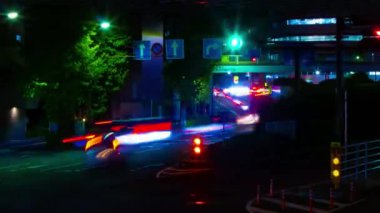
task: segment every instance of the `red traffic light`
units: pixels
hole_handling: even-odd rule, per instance
[[[195,146],[199,146],[203,144],[203,142],[201,138],[200,137],[196,137],[194,138],[193,139],[193,143]]]
[[[374,35],[378,37],[380,37],[380,29],[376,29],[375,31],[374,29]]]
[[[197,146],[193,148],[193,151],[195,155],[200,155],[202,152],[202,148]]]

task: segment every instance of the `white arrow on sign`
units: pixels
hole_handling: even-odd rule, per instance
[[[145,46],[142,42],[139,46],[140,52],[140,58],[143,58],[144,56],[144,52]]]
[[[173,50],[173,56],[176,57],[177,55],[177,51],[178,45],[176,41],[174,41],[171,46],[171,47]]]
[[[214,49],[218,49],[219,47],[220,46],[216,43],[209,45],[206,47],[206,55],[209,55],[210,53],[211,48]]]

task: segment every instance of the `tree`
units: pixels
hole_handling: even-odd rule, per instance
[[[164,73],[166,81],[170,87],[179,92],[183,101],[189,102],[194,100],[198,103],[203,102],[207,102],[209,98],[209,94],[210,90],[209,85],[210,77],[214,64],[213,62],[209,62],[204,60],[187,60],[183,61],[178,61],[170,62],[165,65],[165,69]]]
[[[85,27],[83,36],[76,44],[73,52],[68,57],[68,66],[73,72],[78,74],[81,78],[81,93],[78,97],[78,103],[81,110],[81,114],[83,114],[90,118],[95,118],[105,112],[106,112],[109,100],[113,93],[119,90],[123,84],[128,71],[128,64],[126,47],[129,45],[130,39],[126,34],[119,29],[113,29],[110,31],[99,31],[99,27],[95,25]]]
[[[90,121],[107,111],[109,101],[115,91],[120,89],[128,72],[128,62],[126,49],[130,40],[125,28],[115,26],[103,31],[97,22],[91,21],[93,17],[91,11],[85,12],[85,8],[76,8],[68,7],[62,8],[34,8],[29,15],[33,17],[31,27],[27,32],[30,39],[26,46],[27,60],[29,71],[29,82],[25,87],[25,96],[30,99],[39,99],[46,113],[47,120],[58,123],[61,135],[73,134],[73,122],[75,118],[85,118]],[[71,24],[62,24],[63,20]]]

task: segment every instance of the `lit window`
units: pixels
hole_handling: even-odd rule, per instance
[[[337,22],[336,18],[313,18],[311,19],[293,19],[287,20],[287,25],[323,25],[332,24],[336,24]]]

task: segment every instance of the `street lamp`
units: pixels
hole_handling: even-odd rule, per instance
[[[9,12],[7,15],[8,18],[12,20],[17,19],[19,14],[17,12],[11,11],[13,12]]]
[[[104,21],[100,23],[100,27],[103,29],[107,29],[111,26],[110,22],[106,21]]]

